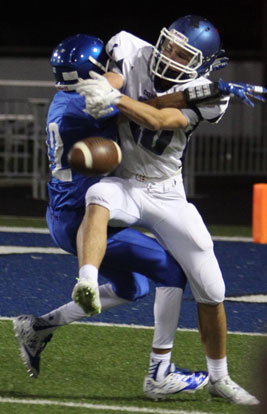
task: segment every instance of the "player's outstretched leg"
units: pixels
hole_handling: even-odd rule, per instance
[[[164,379],[157,381],[156,376],[159,367],[154,366],[154,372],[150,372],[149,376],[145,377],[143,390],[146,396],[152,399],[157,400],[163,399],[171,395],[183,392],[189,393],[193,393],[203,388],[208,382],[209,378],[208,373],[204,371],[200,371],[194,372],[175,367],[175,364],[170,364],[169,368]]]
[[[99,314],[101,311],[101,304],[99,294],[99,288],[97,282],[89,279],[85,279],[81,280],[79,278],[72,292],[72,298],[76,304],[80,306],[88,316]]]
[[[43,350],[52,337],[52,330],[50,325],[48,325],[42,320],[31,315],[21,315],[14,319],[13,324],[15,335],[17,338],[19,345],[22,360],[27,370],[28,374],[32,377],[38,377],[40,370],[40,355]]]
[[[255,397],[249,393],[237,384],[236,384],[228,375],[224,377],[213,383],[210,380],[207,388],[210,394],[215,397],[219,397],[224,398],[230,402],[235,404],[246,405],[255,405],[259,404],[259,400]]]

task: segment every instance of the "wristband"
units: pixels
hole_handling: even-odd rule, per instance
[[[218,82],[214,82],[216,83],[211,83],[194,87],[191,87],[183,91],[184,98],[188,106],[195,104],[200,103],[204,101],[209,100],[220,97],[221,96],[221,92],[218,88]]]

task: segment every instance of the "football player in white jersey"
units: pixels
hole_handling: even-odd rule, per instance
[[[222,397],[233,403],[252,405],[259,404],[258,400],[234,382],[229,376],[226,349],[227,332],[224,305],[225,286],[219,265],[215,256],[211,237],[195,206],[187,201],[182,181],[182,163],[191,134],[202,121],[218,122],[226,111],[231,92],[246,102],[250,93],[254,96],[255,89],[249,85],[233,85],[220,81],[215,86],[207,76],[222,54],[220,37],[215,27],[203,17],[189,15],[176,20],[168,29],[162,28],[156,47],[148,45],[135,49],[131,46],[132,54],[123,53],[127,46],[127,32],[121,32],[109,41],[106,49],[114,63],[112,70],[105,77],[92,73],[94,79],[80,83],[77,89],[86,98],[88,112],[97,117],[110,110],[109,105],[114,104],[125,116],[119,124],[119,136],[123,159],[114,177],[105,178],[88,190],[86,196],[86,214],[79,230],[78,254],[83,277],[74,287],[73,298],[83,308],[89,300],[93,306],[95,280],[106,248],[106,232],[107,224],[114,227],[136,225],[144,227],[152,232],[165,249],[169,251],[185,271],[193,294],[198,306],[199,330],[205,351],[210,378],[208,389],[211,395]],[[149,374],[144,381],[144,393],[153,399],[160,395],[162,381],[157,381],[157,370],[169,364],[174,336],[167,344],[162,337],[154,337]],[[155,108],[144,101],[166,94],[165,107],[161,107],[156,99]],[[160,308],[168,305],[168,296],[158,292],[155,306]],[[180,303],[172,301],[174,313]],[[96,223],[95,227],[87,228],[88,221]],[[173,321],[168,320],[169,329]],[[169,393],[173,384],[169,384]],[[261,89],[256,92],[266,92]]]

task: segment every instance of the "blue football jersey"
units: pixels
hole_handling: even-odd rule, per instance
[[[114,107],[111,113],[99,119],[95,119],[85,111],[85,104],[84,97],[73,91],[69,92],[60,91],[55,94],[48,111],[47,122],[47,147],[51,176],[48,187],[50,205],[53,209],[68,208],[78,208],[84,206],[84,195],[89,186],[98,181],[100,177],[96,178],[92,178],[84,176],[72,170],[69,165],[67,155],[74,143],[85,138],[92,136],[99,136],[116,140],[117,136],[116,120],[119,110]]]

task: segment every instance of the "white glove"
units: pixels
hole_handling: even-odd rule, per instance
[[[122,95],[118,89],[113,88],[105,77],[91,70],[90,73],[91,79],[83,80],[79,79],[76,90],[80,95],[85,97],[85,103],[86,109],[84,110],[96,118],[98,118],[112,111],[111,105],[115,105],[119,102]]]

